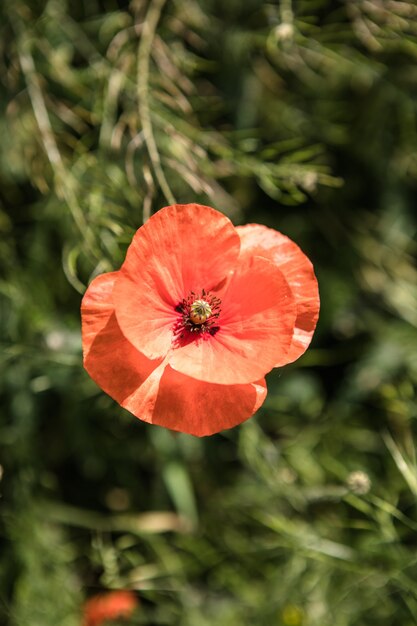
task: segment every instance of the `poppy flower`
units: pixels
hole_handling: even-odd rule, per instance
[[[168,206],[157,212],[136,232],[120,270],[95,277],[86,292],[81,305],[84,366],[92,378],[119,404],[144,421],[199,436],[209,435],[239,424],[254,414],[266,398],[265,374],[298,358],[309,345],[317,322],[319,307],[318,286],[311,263],[296,244],[279,232],[257,224],[235,227],[227,217],[212,208],[196,204]]]
[[[83,626],[99,626],[111,620],[122,619],[128,619],[132,614],[139,604],[136,596],[133,592],[126,590],[117,590],[103,593],[94,596],[87,601],[84,606],[83,617]]]

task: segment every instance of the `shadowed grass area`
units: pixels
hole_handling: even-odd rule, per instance
[[[411,626],[417,622],[416,495],[417,274],[415,264],[417,161],[416,98],[417,10],[413,2],[252,1],[182,0],[118,1],[4,0],[0,8],[0,391],[0,622],[14,626],[78,626],[85,599],[107,588],[136,590],[141,604],[128,623],[149,625],[223,626]],[[268,375],[268,397],[257,416],[238,428],[201,440],[140,423],[104,394],[82,369],[79,306],[86,284],[97,274],[119,268],[134,231],[155,211],[174,200],[208,204],[225,212],[235,223],[258,222],[276,228],[296,241],[314,263],[321,292],[321,317],[311,348],[297,363]]]

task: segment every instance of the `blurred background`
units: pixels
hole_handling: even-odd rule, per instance
[[[96,626],[82,617],[85,600],[109,589],[132,590],[139,604],[124,624],[200,626],[384,626],[417,624],[417,463],[414,439],[416,429],[417,339],[416,201],[417,179],[417,6],[413,0],[131,0],[2,0],[0,7],[0,391],[0,623],[15,626]],[[257,222],[276,228],[296,241],[314,262],[323,306],[311,349],[297,362],[268,376],[269,397],[257,415],[242,426],[202,440],[140,423],[101,391],[82,368],[79,307],[86,285],[97,274],[119,268],[133,233],[152,212],[174,201],[207,203],[226,213],[236,223]]]

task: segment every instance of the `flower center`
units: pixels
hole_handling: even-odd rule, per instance
[[[197,325],[203,324],[212,315],[212,311],[211,307],[207,301],[199,299],[193,302],[190,308],[190,312],[189,317],[192,322]]]
[[[174,331],[180,338],[184,337],[186,332],[194,334],[201,334],[208,333],[213,335],[219,330],[218,321],[220,310],[221,300],[203,289],[200,293],[192,292],[177,305],[176,311],[182,315],[177,321]]]

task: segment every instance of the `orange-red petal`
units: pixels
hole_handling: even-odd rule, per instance
[[[211,384],[196,380],[175,371],[169,365],[163,373],[153,415],[153,423],[175,430],[199,436],[211,435],[226,429],[232,428],[248,419],[257,411],[264,401],[267,394],[266,384],[264,379],[251,384],[239,385],[231,385]]]
[[[178,312],[174,309],[191,291],[198,292],[203,289],[218,293],[223,289],[229,275],[236,265],[240,249],[240,238],[229,219],[212,208],[196,204],[166,206],[153,216],[135,234],[115,284],[113,297],[117,320],[124,335],[139,350],[149,358],[165,357],[171,345],[173,325],[178,318]]]
[[[318,319],[320,304],[318,286],[313,267],[308,258],[294,242],[279,232],[259,224],[251,224],[237,227],[241,239],[241,253],[242,257],[257,255],[265,257],[274,263],[283,273],[293,293],[297,308],[297,314],[292,342],[289,352],[284,355],[284,359],[278,359],[275,366],[280,366],[294,361],[302,355],[310,344]]]
[[[113,272],[97,276],[89,286],[84,296],[81,307],[84,366],[92,378],[99,384],[102,389],[123,406],[125,401],[144,383],[158,366],[162,360],[150,360],[138,351],[125,339],[120,330],[116,319],[112,297],[113,288],[119,272]]]
[[[134,348],[121,332],[114,311],[112,293],[118,272],[99,276],[91,283],[83,299],[82,308],[84,365],[92,378],[116,401],[140,419],[172,429],[198,436],[209,435],[234,426],[244,421],[254,414],[266,397],[265,380],[243,385],[218,385],[201,382],[177,372],[168,366],[166,360],[150,360]]]
[[[255,256],[244,259],[239,264],[222,298],[221,313],[218,321],[219,329],[214,335],[204,335],[172,351],[169,357],[169,363],[177,371],[205,382],[224,384],[244,384],[261,378],[274,367],[277,361],[284,361],[291,344],[296,314],[295,302],[291,291],[281,271],[267,259]]]
[[[110,272],[98,276],[91,282],[83,297],[81,306],[82,326],[82,334],[83,356],[86,359],[92,344],[98,334],[104,329],[108,322],[110,315],[114,312],[114,308],[111,297],[113,288],[118,272]]]

